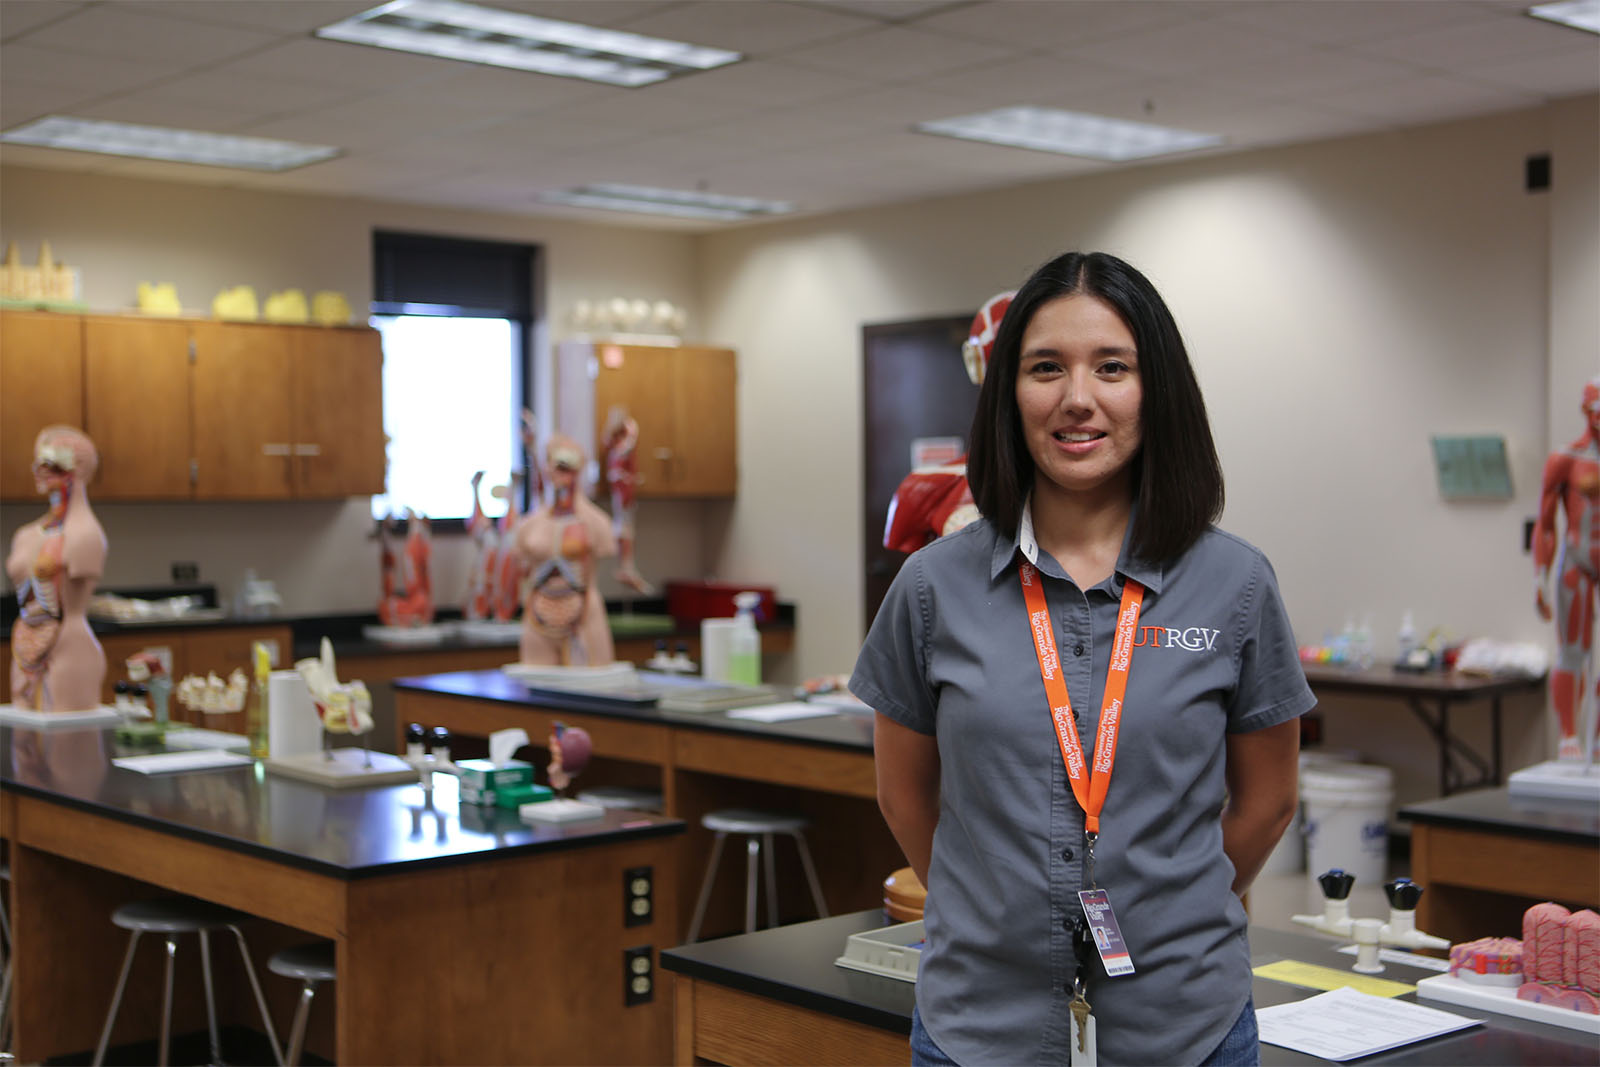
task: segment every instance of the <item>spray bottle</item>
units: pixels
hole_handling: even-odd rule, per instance
[[[760,651],[760,636],[755,624],[754,610],[761,598],[759,593],[751,591],[737,593],[733,598],[736,609],[735,624],[731,634],[727,669],[728,681],[736,684],[759,685],[761,672]]]

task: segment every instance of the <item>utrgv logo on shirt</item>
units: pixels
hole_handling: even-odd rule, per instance
[[[1053,636],[1050,632],[1050,622],[1048,610],[1030,612],[1030,621],[1033,629],[1036,646],[1040,653],[1041,674],[1047,679],[1054,679],[1058,665],[1058,659],[1053,644]],[[1047,644],[1047,638],[1051,643]]]
[[[1169,627],[1145,625],[1139,627],[1134,642],[1134,647],[1177,648],[1192,652],[1214,651],[1216,641],[1220,634],[1220,630],[1201,627]]]

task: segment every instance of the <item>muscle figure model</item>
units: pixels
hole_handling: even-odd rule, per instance
[[[1579,720],[1585,697],[1595,682],[1592,660],[1593,627],[1600,570],[1600,377],[1588,381],[1582,392],[1582,407],[1587,423],[1585,431],[1568,446],[1549,455],[1544,469],[1540,507],[1535,529],[1536,605],[1542,618],[1555,620],[1559,644],[1550,688],[1560,731],[1558,759],[1590,759],[1595,740],[1597,714],[1590,713],[1585,723]],[[1553,563],[1556,577],[1555,608],[1553,613],[1546,594]],[[1565,534],[1558,538],[1555,518],[1559,510],[1565,518]]]
[[[469,566],[467,587],[462,606],[463,617],[470,620],[481,620],[490,617],[493,586],[498,574],[500,551],[499,527],[482,509],[480,487],[485,472],[477,471],[472,476],[473,507],[464,527],[474,546],[474,558]]]
[[[883,543],[889,549],[909,553],[942,536],[964,527],[978,517],[966,477],[965,456],[953,463],[913,470],[898,486],[887,513]],[[963,357],[969,376],[974,383],[981,385],[1000,322],[1014,294],[1009,291],[990,298],[977,312],[962,350]]]
[[[434,614],[430,571],[431,547],[431,524],[427,518],[407,508],[408,532],[400,553],[396,554],[389,537],[395,524],[394,516],[389,516],[380,527],[380,547],[383,572],[382,587],[384,592],[378,607],[379,622],[389,626],[414,627],[432,623]]]
[[[49,498],[45,516],[20,528],[14,535],[6,564],[7,574],[17,593],[20,613],[12,629],[11,693],[16,707],[44,711],[88,710],[97,707],[106,665],[104,653],[87,622],[87,604],[105,565],[107,548],[104,532],[90,508],[86,487],[98,468],[98,453],[87,435],[69,426],[50,426],[39,433],[35,445],[33,469],[37,491]]]
[[[547,442],[544,474],[549,486],[549,497],[516,526],[512,548],[531,573],[520,644],[520,662],[547,665],[604,665],[613,662],[613,643],[596,580],[596,561],[618,554],[608,515],[584,496],[579,484],[585,456],[575,440],[556,433]]]
[[[618,580],[641,594],[653,592],[651,584],[638,572],[634,560],[637,471],[638,424],[621,406],[609,410],[605,428],[603,432],[606,480],[610,490],[613,532],[618,544]]]

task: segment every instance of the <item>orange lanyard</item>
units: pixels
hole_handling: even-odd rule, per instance
[[[1019,572],[1040,669],[1061,752],[1075,797],[1085,814],[1085,829],[1092,842],[1098,834],[1100,817],[1113,768],[1123,702],[1130,669],[1133,644],[1145,588],[1133,579],[1125,580],[1096,737],[1093,767],[1087,769],[1056,647],[1050,615],[1037,569],[1023,560]]]

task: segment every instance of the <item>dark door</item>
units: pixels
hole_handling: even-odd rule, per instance
[[[906,556],[882,547],[887,510],[897,487],[911,469],[911,442],[922,437],[959,437],[965,445],[979,389],[968,379],[960,349],[968,334],[971,316],[863,326],[864,482],[864,626],[870,627],[876,611]]]

